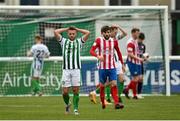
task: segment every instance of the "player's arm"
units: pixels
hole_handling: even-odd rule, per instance
[[[142,62],[144,61],[144,59],[137,56],[133,54],[133,49],[135,49],[134,45],[131,43],[130,42],[127,46],[127,48],[128,56],[132,58],[136,59]]]
[[[130,57],[138,60],[142,62],[145,60],[142,58],[138,58],[140,57],[136,56],[132,53],[129,53],[128,51],[128,56],[130,56]]]
[[[143,53],[146,53],[146,47],[144,43],[143,46],[144,44],[144,49]]]
[[[67,28],[60,28],[62,29],[58,29],[54,30],[54,34],[56,38],[58,41],[62,38],[61,33],[67,31],[69,29]]]
[[[124,30],[118,25],[112,25],[112,27],[115,27],[123,34],[119,35],[118,35],[117,39],[119,40],[125,37],[126,35],[127,37],[127,32]]]
[[[121,31],[122,34],[120,34],[122,35],[117,38],[120,39],[121,39],[125,37],[126,35],[127,37],[127,32],[125,31],[119,26],[118,28],[120,32]]]
[[[45,53],[45,58],[49,58],[50,54],[49,50],[46,46]]]
[[[114,47],[117,52],[118,57],[120,62],[121,62],[122,66],[124,64],[121,51],[120,51],[117,40],[115,40],[114,43]]]
[[[150,54],[146,53],[146,48],[145,44],[142,45],[144,46],[143,55],[144,61],[147,61],[149,59],[149,55]]]
[[[95,51],[100,45],[99,39],[96,39],[96,40],[90,50],[90,54],[98,59],[98,60],[103,61],[104,61],[104,60],[103,56],[99,56]]]
[[[27,51],[27,56],[30,57],[32,56],[32,52],[31,51]]]
[[[34,49],[33,45],[30,50],[27,51],[27,56],[29,57],[33,56],[33,49],[34,51],[33,47]]]
[[[85,42],[88,38],[90,34],[90,31],[84,29],[76,28],[77,31],[82,33],[83,35],[82,40],[83,38],[83,42]]]

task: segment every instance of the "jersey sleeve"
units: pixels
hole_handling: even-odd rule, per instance
[[[116,38],[118,40],[122,39],[121,38],[121,37],[120,33],[117,33]]]
[[[64,45],[66,38],[65,38],[61,36],[60,35],[60,39],[58,41],[62,47]]]
[[[33,55],[35,52],[35,46],[33,45],[30,50],[31,54]]]
[[[128,53],[132,53],[134,49],[134,44],[130,43],[128,43],[127,46],[127,51]]]
[[[83,46],[85,42],[83,38],[83,35],[80,39],[79,37],[78,40],[80,42],[80,46],[82,49],[82,45]]]
[[[84,44],[85,42],[84,38],[83,40],[83,35],[81,38],[81,43]]]
[[[121,63],[122,64],[124,64],[121,51],[120,51],[117,40],[114,40],[114,46],[116,50],[119,60]]]
[[[100,45],[100,38],[97,38],[93,44],[93,45],[90,50],[90,54],[93,56],[97,57],[97,53],[95,52],[96,50]]]
[[[82,48],[83,44],[84,46],[85,41],[83,41],[83,37],[77,39],[80,44],[80,48]]]

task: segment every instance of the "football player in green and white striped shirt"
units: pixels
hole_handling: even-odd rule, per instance
[[[55,36],[60,44],[61,44],[63,53],[63,71],[62,80],[63,94],[63,98],[66,105],[66,113],[69,113],[70,104],[69,99],[69,91],[70,87],[72,87],[73,93],[73,101],[74,111],[75,115],[78,115],[78,109],[79,95],[80,79],[81,59],[80,61],[80,50],[83,44],[88,38],[90,33],[88,30],[80,29],[72,26],[67,28],[56,29],[54,32]],[[63,32],[67,32],[68,38],[65,38],[61,36],[62,31]],[[80,38],[77,38],[77,33],[80,32],[84,35]]]
[[[32,87],[33,95],[39,94],[40,97],[42,94],[41,89],[40,82],[39,82],[41,74],[43,69],[44,61],[43,62],[44,58],[45,58],[49,57],[50,53],[46,45],[42,44],[43,39],[42,38],[41,36],[37,35],[36,34],[35,39],[36,44],[32,46],[31,50],[27,52],[27,56],[33,56],[33,62],[31,68],[32,83]]]

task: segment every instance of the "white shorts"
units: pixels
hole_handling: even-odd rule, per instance
[[[31,76],[34,77],[40,77],[42,73],[42,69],[37,69],[31,68]]]
[[[116,62],[115,63],[116,69],[116,73],[117,75],[122,74],[124,74],[122,69],[122,65],[120,61]]]
[[[80,86],[80,69],[63,69],[62,81],[61,85],[62,83],[62,87],[67,87],[76,86]]]

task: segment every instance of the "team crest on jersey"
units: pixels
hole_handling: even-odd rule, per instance
[[[97,45],[95,41],[93,44],[93,46],[96,46]]]

